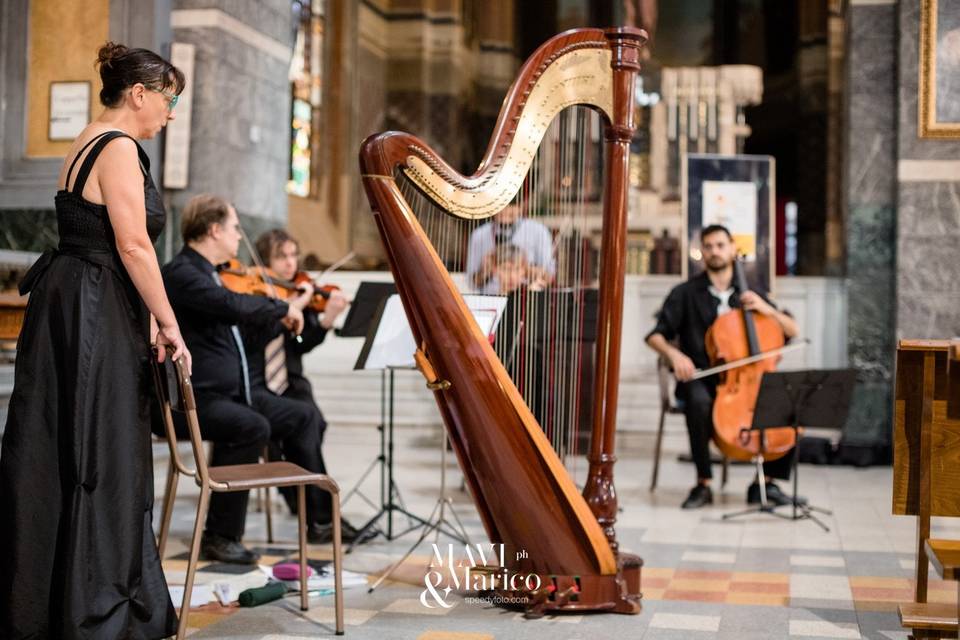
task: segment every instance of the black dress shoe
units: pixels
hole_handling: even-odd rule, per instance
[[[346,519],[341,519],[341,543],[348,543],[361,544],[375,537],[376,532],[372,527],[362,533],[352,525]],[[311,523],[308,528],[307,533],[307,539],[310,544],[327,544],[333,542],[333,527],[332,523]]]
[[[247,548],[236,539],[209,532],[204,532],[201,541],[200,559],[235,564],[255,564],[260,558],[259,554]]]
[[[773,482],[767,482],[765,486],[767,503],[774,506],[780,506],[789,505],[793,503],[792,497],[786,494]],[[761,504],[760,486],[758,482],[754,482],[748,487],[747,496],[747,504]],[[798,495],[797,500],[798,505],[806,504],[806,499]]]
[[[681,506],[682,509],[694,509],[704,507],[702,506],[713,504],[713,499],[711,487],[701,484],[697,484],[690,492],[688,496]]]

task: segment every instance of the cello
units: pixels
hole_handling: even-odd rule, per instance
[[[759,432],[748,431],[752,421],[763,372],[775,370],[781,354],[795,346],[785,347],[784,333],[778,322],[772,318],[741,307],[720,315],[707,331],[705,341],[712,368],[696,373],[694,380],[716,373],[720,375],[713,407],[713,440],[722,453],[730,459],[748,461],[761,453],[765,460],[775,460],[785,455],[796,445],[794,431],[788,427],[765,430],[762,452]],[[743,269],[738,259],[733,262],[734,276],[740,293],[749,290]],[[796,347],[804,346],[807,341],[801,341]]]

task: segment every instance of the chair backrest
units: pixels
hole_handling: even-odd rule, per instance
[[[171,457],[177,469],[181,473],[192,476],[199,476],[200,481],[205,481],[209,478],[205,453],[200,432],[196,409],[196,403],[191,381],[184,368],[182,361],[174,361],[168,354],[163,363],[156,362],[156,357],[152,358],[155,381]],[[177,449],[177,437],[173,419],[173,411],[184,412],[197,470],[190,470],[183,462]]]

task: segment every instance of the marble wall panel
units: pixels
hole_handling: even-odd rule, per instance
[[[898,297],[899,308],[898,319],[898,338],[939,338],[960,336],[960,294],[937,293],[939,294],[901,292]]]
[[[947,159],[954,160],[960,158],[960,140],[922,139],[918,137],[918,116],[917,112],[918,96],[919,70],[920,0],[901,0],[899,8],[899,54],[898,58],[899,72],[899,145],[901,158],[918,159]],[[960,11],[960,4],[954,0],[940,0],[940,5],[950,7],[952,11]]]
[[[943,338],[960,334],[960,260],[956,259],[960,238],[960,175],[957,182],[920,182],[900,181],[898,187],[898,269],[897,336],[915,338]],[[904,0],[899,7],[900,40],[899,51],[899,160],[955,160],[960,158],[960,141],[919,138],[917,134],[918,44],[920,24],[920,2]],[[944,5],[960,12],[960,5]]]

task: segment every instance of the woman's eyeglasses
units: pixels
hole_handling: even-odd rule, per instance
[[[149,87],[151,90],[161,94],[168,102],[168,110],[171,111],[174,109],[177,104],[179,99],[179,95],[166,92],[160,89]]]

